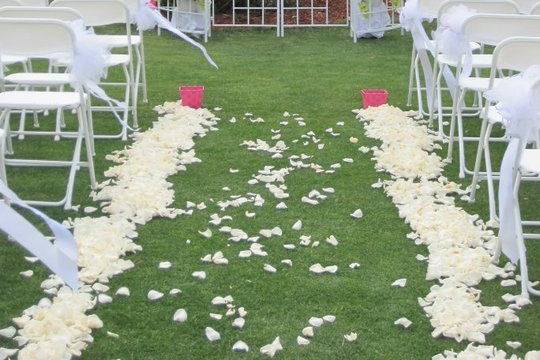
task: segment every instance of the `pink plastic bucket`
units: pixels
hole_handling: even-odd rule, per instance
[[[180,86],[179,92],[182,103],[183,106],[187,106],[196,109],[202,108],[202,104],[204,95],[204,90],[205,90],[204,86]]]
[[[362,89],[361,94],[363,101],[363,106],[364,108],[381,106],[387,103],[388,97],[388,92],[383,89]]]

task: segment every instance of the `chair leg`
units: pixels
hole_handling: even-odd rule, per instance
[[[147,79],[146,74],[146,68],[145,55],[144,44],[141,36],[140,52],[142,64],[141,69],[142,82],[143,98],[143,103],[148,103]]]
[[[422,87],[420,75],[420,59],[418,54],[417,53],[415,60],[415,76],[416,86],[417,96],[418,108],[418,112],[420,116],[424,113],[423,108],[423,102]]]
[[[411,60],[409,74],[409,82],[408,91],[407,102],[407,106],[410,107],[412,106],[412,96],[414,83],[415,73],[415,64],[416,54],[414,46],[412,47]]]
[[[4,137],[0,137],[0,180],[2,180],[6,185],[7,183],[7,178],[5,162],[5,146],[6,138]]]
[[[438,132],[439,136],[441,139],[445,137],[444,130],[443,114],[442,99],[442,90],[441,88],[442,84],[442,80],[443,70],[441,67],[437,76],[436,84],[437,88],[437,104],[438,126]]]
[[[58,108],[57,110],[55,122],[55,133],[54,139],[55,141],[59,141],[61,137],[60,135],[61,131],[62,123],[62,118],[63,110],[62,108]]]
[[[458,132],[459,154],[459,177],[464,179],[465,175],[465,147],[464,136],[463,123],[463,119],[461,111],[461,106],[465,98],[466,91],[464,88],[459,99],[458,98],[457,119]]]
[[[89,141],[91,145],[91,153],[94,157],[96,155],[95,150],[95,141],[93,127],[93,117],[91,109],[91,98],[89,95],[86,100],[85,109],[86,113],[85,117],[88,131],[91,136],[90,140]]]
[[[452,161],[453,153],[453,146],[455,135],[455,131],[456,115],[458,103],[458,98],[460,97],[460,93],[461,89],[459,87],[456,89],[456,93],[453,99],[453,104],[450,123],[450,130],[448,148],[447,161],[451,162]]]
[[[484,142],[484,156],[486,165],[486,169],[488,192],[489,207],[490,217],[490,222],[497,222],[496,200],[495,195],[493,174],[492,167],[490,152],[490,146],[489,141],[493,125],[489,123],[486,130],[486,134],[483,140]]]
[[[135,51],[137,60],[137,64],[135,72],[135,78],[133,82],[134,85],[132,89],[132,113],[133,119],[132,124],[134,128],[138,127],[137,107],[138,103],[138,97],[141,78],[142,63],[141,54],[136,46]]]
[[[26,118],[26,112],[27,111],[23,110],[21,112],[19,124],[19,128],[18,133],[19,131],[18,139],[20,140],[24,140],[25,136],[22,132],[24,132],[25,128]]]
[[[519,190],[521,177],[518,171],[518,173],[514,189],[514,217],[516,237],[519,255],[519,261],[521,281],[521,295],[526,298],[529,298],[529,294],[528,290],[529,286],[528,270],[527,265],[525,244],[524,243],[523,230],[521,222],[521,218],[519,202]]]
[[[81,119],[80,122],[84,136],[85,145],[86,149],[87,163],[89,174],[91,187],[94,191],[97,187],[97,183],[96,180],[94,163],[93,159],[94,155],[94,141],[92,132],[92,128],[89,120],[87,117],[87,112],[85,108],[79,108],[78,113],[79,118]]]
[[[13,146],[11,137],[10,124],[10,110],[8,109],[4,109],[0,115],[0,124],[3,124],[3,129],[5,132],[6,136],[5,153],[9,154],[13,154]]]
[[[435,105],[436,105],[435,101],[437,92],[436,90],[438,85],[437,80],[437,76],[434,76],[432,80],[433,80],[431,96],[428,99],[431,97],[431,105],[430,103],[428,107],[429,117],[429,126],[433,128],[433,122]],[[433,69],[433,74],[437,74],[439,65],[437,59],[434,60]],[[426,91],[428,91],[427,88]]]
[[[66,194],[64,206],[64,210],[68,210],[72,208],[73,193],[74,189],[75,179],[76,173],[80,166],[80,158],[81,148],[83,136],[83,128],[80,126],[84,126],[81,118],[80,111],[78,111],[77,115],[79,119],[79,126],[78,135],[76,139],[75,147],[71,163],[69,175],[67,184],[66,189]]]
[[[482,159],[484,148],[483,149],[484,143],[484,139],[486,136],[486,130],[488,121],[487,119],[483,119],[481,127],[480,138],[478,145],[476,157],[475,162],[473,177],[470,189],[471,189],[470,194],[470,202],[474,202],[476,194],[476,188],[479,181],[479,175]]]
[[[124,64],[123,69],[126,82],[124,102],[125,107],[124,110],[123,120],[124,124],[128,124],[130,110],[131,90],[133,86],[132,78],[128,69]],[[125,125],[122,125],[122,132],[121,139],[125,141],[127,138],[127,129]],[[136,104],[134,104],[133,108],[136,109]]]

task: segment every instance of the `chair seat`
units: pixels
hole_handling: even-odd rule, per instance
[[[525,149],[522,155],[520,165],[520,169],[524,172],[528,172],[533,173],[540,174],[540,149]]]
[[[472,68],[490,68],[492,63],[492,58],[493,58],[492,54],[472,54]],[[440,63],[453,67],[457,67],[457,62],[449,58],[444,54],[440,54],[436,57]]]
[[[80,97],[79,93],[73,92],[55,92],[33,91],[7,91],[0,94],[0,109],[7,108],[13,110],[34,110],[64,108],[74,108],[79,106],[80,102]]]
[[[122,48],[128,46],[128,39],[126,35],[96,35],[99,41],[101,41],[111,48]],[[141,37],[138,35],[131,35],[131,44],[136,46],[140,45],[141,41]]]
[[[17,63],[23,63],[27,61],[29,59],[26,57],[22,56],[2,55],[0,57],[0,64],[5,65],[9,65]]]
[[[24,85],[64,85],[68,84],[72,81],[72,77],[70,74],[62,73],[15,73],[9,75],[5,77],[6,82],[8,83]]]
[[[106,66],[109,67],[113,67],[119,65],[125,65],[129,64],[130,60],[130,59],[129,55],[125,54],[112,54],[106,58]],[[54,61],[54,65],[64,67],[71,65],[71,58],[67,58],[61,57],[63,58],[59,58]]]
[[[476,91],[483,91],[488,90],[489,86],[490,79],[488,78],[476,77],[467,77],[463,78],[459,78],[459,85],[461,88]],[[500,81],[500,79],[494,79],[494,86],[496,86]]]

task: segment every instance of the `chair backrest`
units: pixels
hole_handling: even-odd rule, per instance
[[[520,12],[518,5],[514,1],[510,0],[447,0],[440,6],[438,14],[438,18],[440,21],[441,16],[454,6],[463,5],[472,10],[480,14],[484,13],[491,14],[519,14]]]
[[[530,12],[530,15],[540,15],[540,2],[539,2],[534,6],[533,7]]]
[[[4,53],[14,55],[49,58],[51,56],[59,54],[73,55],[76,38],[73,32],[67,23],[59,20],[49,19],[0,18],[0,53]]]
[[[540,37],[540,16],[526,15],[506,15],[484,14],[476,14],[464,21],[462,30],[468,41],[473,41],[488,45],[496,46],[504,40],[511,37]]]
[[[501,42],[494,50],[493,57],[492,74],[496,77],[496,72],[501,69],[512,70],[521,72],[534,65],[540,65],[540,37],[511,37]]]
[[[22,6],[22,3],[18,0],[0,0],[0,8],[8,6]]]
[[[38,18],[43,19],[55,19],[69,22],[81,19],[83,18],[78,12],[71,8],[51,7],[37,7],[15,6],[7,7],[0,8],[0,18],[21,18],[34,19]]]
[[[130,24],[130,14],[125,2],[118,0],[55,0],[49,5],[52,7],[65,7],[75,9],[82,17],[85,25],[94,27],[95,26],[100,26],[116,24]]]

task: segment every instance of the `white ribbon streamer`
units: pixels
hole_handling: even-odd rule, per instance
[[[75,239],[69,230],[59,223],[49,217],[42,212],[26,204],[11,190],[7,186],[1,179],[0,181],[0,193],[3,197],[5,201],[0,201],[0,229],[35,256],[39,258],[43,264],[60,277],[67,285],[76,290],[79,286],[77,260],[77,247]],[[55,239],[53,244],[27,220],[7,204],[16,205],[29,211],[45,222],[54,235]]]
[[[134,16],[134,21],[137,25],[138,29],[142,31],[152,29],[156,26],[163,28],[178,36],[193,46],[199,49],[203,54],[208,63],[218,69],[217,65],[209,55],[205,47],[192,39],[181,31],[174,27],[174,25],[167,19],[162,16],[158,10],[150,7],[146,0],[140,0],[138,9]]]
[[[537,138],[538,131],[540,131],[540,94],[534,92],[534,85],[540,81],[540,66],[533,66],[522,73],[512,77],[503,79],[495,88],[486,92],[485,96],[489,101],[497,103],[496,107],[503,117],[507,136],[510,140],[503,158],[501,165],[499,188],[499,217],[500,222],[499,237],[502,247],[502,252],[515,264],[519,259],[519,253],[518,242],[523,240],[517,238],[516,226],[522,226],[516,223],[516,212],[514,204],[519,200],[515,197],[514,188],[521,154],[528,141]]]

